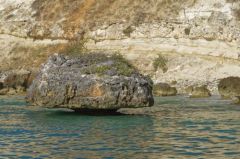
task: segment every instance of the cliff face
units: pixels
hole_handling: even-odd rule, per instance
[[[50,54],[58,51],[63,45],[72,40],[85,41],[85,47],[90,50],[103,50],[109,52],[120,52],[130,60],[144,73],[151,75],[156,82],[160,82],[177,83],[177,87],[181,90],[185,87],[192,84],[207,84],[214,93],[219,78],[230,76],[240,76],[240,64],[239,60],[240,52],[240,0],[140,0],[136,1],[130,0],[0,0],[0,60],[2,69],[17,68],[28,68],[34,66],[38,66]],[[159,61],[161,66],[164,61],[165,71],[160,68],[155,70],[152,64],[160,57],[165,60]]]

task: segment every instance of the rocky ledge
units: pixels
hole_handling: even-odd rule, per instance
[[[240,77],[230,77],[222,79],[221,79],[218,85],[219,94],[223,97],[222,98],[228,99],[232,99],[234,103],[239,104],[240,104]]]
[[[66,56],[56,54],[50,57],[46,63],[42,65],[40,72],[30,87],[27,94],[27,101],[34,105],[52,108],[68,108],[76,111],[87,110],[116,110],[120,108],[131,108],[148,107],[154,105],[154,99],[152,93],[152,80],[142,75],[121,56],[119,55],[107,55],[99,53],[89,53],[87,54],[83,54],[73,58]]]
[[[31,81],[31,72],[26,70],[13,70],[9,71],[4,71],[0,72],[0,95],[14,95],[24,93],[28,86]]]
[[[177,94],[177,89],[175,87],[171,87],[169,84],[165,83],[158,83],[154,85],[153,90],[153,94],[156,96],[176,96]]]
[[[185,91],[186,91],[186,93],[190,96],[188,97],[195,98],[203,98],[210,97],[211,95],[210,91],[209,90],[206,85],[202,85],[204,86],[191,86],[187,87]]]

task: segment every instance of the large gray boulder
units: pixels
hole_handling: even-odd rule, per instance
[[[119,55],[108,56],[103,54],[90,54],[82,55],[79,57],[71,58],[56,54],[54,56],[50,57],[46,63],[42,67],[37,77],[33,82],[28,91],[27,101],[35,105],[51,108],[69,108],[77,111],[85,109],[114,110],[121,108],[129,108],[148,107],[154,105],[154,100],[152,94],[152,80],[140,74],[125,60]]]

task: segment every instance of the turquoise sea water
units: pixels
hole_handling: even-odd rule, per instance
[[[113,158],[126,159],[137,158],[135,159],[148,158],[158,159],[161,158],[233,158],[240,159],[240,106],[233,105],[228,101],[220,100],[216,97],[208,99],[190,99],[183,97],[176,97],[156,98],[156,105],[161,106],[163,111],[154,116],[85,116],[76,114],[66,110],[51,110],[29,106],[25,102],[23,97],[0,97],[0,158],[20,158],[24,159],[37,158],[64,158],[68,159],[73,158],[98,158],[109,159]]]

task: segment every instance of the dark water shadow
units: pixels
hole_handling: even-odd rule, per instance
[[[109,116],[119,115],[117,116],[121,115],[125,115],[116,111],[118,110],[116,109],[111,109],[99,110],[95,109],[97,110],[87,109],[80,109],[78,110],[74,110],[74,113],[78,115],[82,115],[95,116],[106,116],[111,115]]]
[[[109,109],[103,110],[95,109],[97,110],[87,109],[82,109],[74,110],[62,108],[55,109],[47,108],[36,108],[33,106],[26,106],[29,108],[35,112],[35,113],[40,114],[44,114],[48,116],[107,116],[128,116],[125,114],[117,112],[119,110],[115,109]]]

